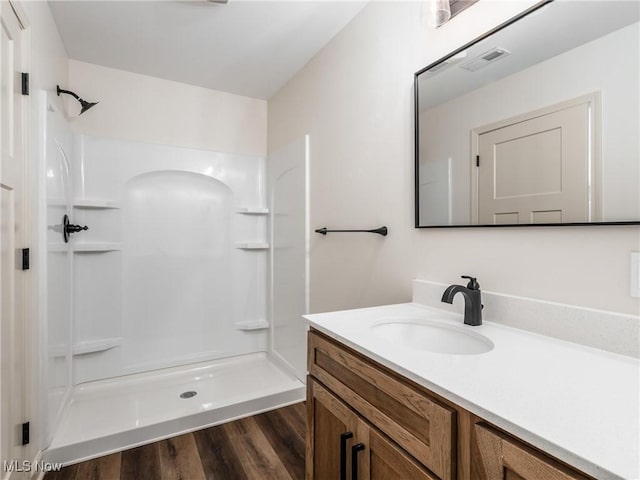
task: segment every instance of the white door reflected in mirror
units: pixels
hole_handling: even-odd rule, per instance
[[[552,107],[543,112],[532,112],[521,117],[483,127],[471,133],[476,147],[476,169],[472,169],[472,182],[477,183],[477,194],[471,196],[473,224],[528,224],[589,222],[600,219],[598,189],[591,187],[599,180],[591,174],[596,172],[592,160],[590,140],[600,134],[592,129],[595,122],[591,122],[591,99],[577,99],[576,105],[564,104]]]

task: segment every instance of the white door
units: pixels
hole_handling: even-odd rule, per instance
[[[479,224],[529,224],[583,222],[590,221],[592,174],[590,170],[590,103],[586,102],[525,119],[521,118],[509,124],[480,133],[477,138],[477,152],[479,156],[479,165],[477,169],[477,212]]]
[[[26,103],[21,90],[21,77],[23,57],[23,30],[17,17],[8,1],[0,0],[0,205],[0,359],[0,398],[1,402],[0,421],[0,448],[2,461],[23,461],[25,456],[25,449],[22,445],[21,424],[25,421],[24,413],[25,363],[25,328],[24,273],[21,269],[21,251],[25,234],[23,195],[24,133],[24,115]],[[11,475],[7,468],[2,468],[2,478],[19,478],[18,474]]]

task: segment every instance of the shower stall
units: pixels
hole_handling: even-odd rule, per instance
[[[44,92],[40,96],[42,145],[41,218],[47,218],[41,232],[41,259],[46,259],[40,287],[47,301],[41,317],[44,366],[40,385],[48,394],[40,412],[45,421],[45,460],[70,463],[303,400],[304,394],[306,328],[300,316],[307,310],[308,198],[309,138],[291,144],[268,158],[216,152],[75,134]],[[64,214],[76,225],[89,228],[71,233],[68,244],[63,240]]]

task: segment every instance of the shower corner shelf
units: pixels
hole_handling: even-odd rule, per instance
[[[236,213],[242,214],[257,215],[265,215],[269,213],[269,209],[268,208],[258,207],[241,207],[236,209]]]
[[[104,252],[117,251],[121,250],[121,243],[101,242],[87,242],[85,243],[79,243],[72,245],[72,249],[74,252],[81,253]]]
[[[74,200],[73,207],[81,209],[120,209],[120,206],[117,202],[113,201],[94,199],[78,199]]]
[[[266,320],[256,320],[252,321],[247,321],[234,323],[237,330],[242,330],[247,331],[265,329],[269,327],[269,322]]]
[[[122,341],[122,337],[116,337],[112,338],[109,338],[94,340],[81,341],[73,345],[73,355],[76,356],[102,352],[112,349],[121,345]]]
[[[239,242],[234,246],[238,249],[249,250],[264,250],[269,249],[269,244],[266,242]]]

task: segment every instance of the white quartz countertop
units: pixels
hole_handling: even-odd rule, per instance
[[[484,320],[483,325],[474,327],[464,325],[461,316],[414,303],[401,304],[309,315],[305,316],[311,326],[507,431],[582,471],[599,479],[640,480],[640,362],[636,359],[527,332]],[[370,327],[385,321],[409,319],[439,321],[484,335],[494,343],[493,351],[477,355],[457,355],[432,353],[398,344],[375,333]]]

